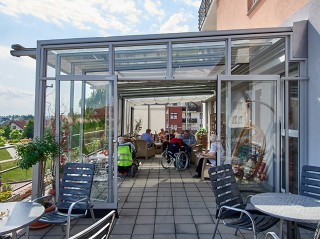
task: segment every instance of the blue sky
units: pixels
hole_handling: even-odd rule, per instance
[[[0,41],[0,115],[19,114],[34,114],[35,60],[28,57],[15,58],[10,55],[11,44],[19,44],[25,47],[36,47],[37,40],[73,38],[148,34],[197,31],[198,16],[197,15],[201,0],[164,0],[160,1],[154,0],[0,0],[0,30],[1,34]]]

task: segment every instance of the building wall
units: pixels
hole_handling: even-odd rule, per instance
[[[248,11],[248,4],[249,0],[216,0],[217,30],[243,29],[248,28],[261,28],[270,27],[293,26],[293,23],[304,20],[308,20],[308,62],[307,67],[309,80],[308,81],[308,87],[307,100],[308,104],[307,115],[307,120],[305,127],[307,131],[307,141],[303,143],[308,146],[306,150],[308,155],[307,159],[302,159],[301,164],[320,165],[318,158],[318,153],[317,149],[320,138],[320,129],[319,125],[320,119],[320,73],[319,69],[320,63],[320,0],[260,0],[252,9]],[[205,30],[210,30],[207,25]],[[214,23],[211,30],[214,30]],[[302,128],[305,126],[299,126]]]
[[[217,10],[217,30],[243,29],[248,28],[256,28],[277,27],[282,25],[286,20],[300,9],[304,7],[308,2],[311,2],[311,0],[285,0],[287,1],[279,0],[259,0],[248,12],[248,5],[250,6],[251,1],[247,0],[217,0],[216,6]]]
[[[289,18],[282,25],[291,25],[295,22],[303,20],[308,20],[308,78],[309,76],[308,85],[308,92],[307,96],[308,106],[307,112],[308,117],[308,121],[306,125],[307,129],[308,139],[306,144],[308,148],[307,149],[308,156],[306,160],[302,162],[310,165],[320,165],[318,158],[318,150],[320,138],[320,129],[319,125],[320,119],[320,72],[319,68],[320,64],[320,0],[312,0],[296,13]]]

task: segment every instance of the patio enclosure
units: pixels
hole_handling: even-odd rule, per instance
[[[118,135],[132,132],[131,112],[135,106],[133,99],[161,99],[169,104],[169,97],[202,97],[202,102],[206,104],[204,115],[206,120],[205,127],[211,132],[215,132],[226,150],[226,155],[218,155],[218,161],[231,163],[240,170],[241,181],[249,181],[257,183],[268,190],[275,191],[281,190],[294,192],[295,178],[298,178],[299,166],[299,125],[289,123],[299,121],[300,93],[301,77],[304,61],[293,61],[290,50],[292,28],[278,28],[235,31],[207,32],[97,38],[74,39],[39,41],[37,49],[37,102],[35,116],[36,135],[42,135],[44,130],[51,130],[65,150],[56,163],[56,171],[65,161],[93,162],[101,167],[97,173],[96,186],[92,195],[96,209],[117,208],[117,164],[116,141]],[[296,155],[289,154],[293,149],[297,150]],[[37,177],[34,173],[34,183],[37,187]]]

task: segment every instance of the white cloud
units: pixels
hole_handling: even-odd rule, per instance
[[[199,8],[201,4],[201,0],[184,0],[182,1],[186,4],[194,7]]]
[[[165,33],[182,32],[186,32],[190,30],[190,28],[188,24],[182,24],[185,23],[187,21],[187,17],[185,13],[181,12],[180,13],[176,13],[171,16],[168,20],[168,21],[163,24],[160,28],[160,33]]]
[[[137,8],[134,0],[119,0],[115,1],[111,0],[107,1],[101,0],[80,0],[76,1],[68,0],[44,0],[40,1],[36,0],[21,1],[17,0],[1,0],[0,13],[16,17],[18,20],[25,15],[30,15],[46,22],[50,22],[62,28],[66,24],[70,24],[81,30],[90,30],[94,25],[103,30],[110,29],[116,29],[124,33],[128,32],[131,26],[139,23],[139,16],[142,12]],[[126,18],[126,22],[122,20]]]
[[[145,0],[144,7],[148,13],[154,16],[159,16],[159,20],[160,20],[165,16],[165,12],[162,8],[161,10],[161,2],[159,1]]]

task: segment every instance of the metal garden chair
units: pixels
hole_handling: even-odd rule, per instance
[[[314,166],[304,165],[302,168],[300,183],[299,194],[305,196],[311,197],[313,198],[320,199],[320,167]],[[299,227],[303,228],[307,230],[314,231],[318,228],[316,223],[297,223],[297,227]]]
[[[252,231],[255,239],[257,238],[257,233],[267,230],[276,224],[279,220],[279,219],[269,216],[255,210],[245,210],[245,205],[241,196],[234,174],[231,164],[226,164],[219,166],[210,168],[208,171],[212,186],[213,191],[216,199],[217,209],[215,226],[214,231],[212,238],[215,238],[216,233],[220,220],[222,219],[225,226],[231,227],[236,229],[235,234],[236,235],[239,229]],[[224,220],[229,218],[234,218],[229,223]]]
[[[277,233],[272,232],[268,232],[266,235],[265,239],[279,239],[279,237],[275,234]]]
[[[110,235],[113,225],[116,214],[117,213],[113,210],[105,216],[89,227],[75,235],[70,238],[71,239],[108,239]]]
[[[66,163],[64,166],[62,179],[59,192],[58,199],[55,204],[56,206],[56,210],[45,214],[37,221],[49,224],[66,225],[66,238],[69,238],[71,221],[87,215],[88,210],[90,210],[91,216],[95,223],[95,218],[90,200],[90,195],[93,181],[94,171],[94,164],[88,163]],[[52,195],[41,197],[34,200],[36,202],[50,198]]]

